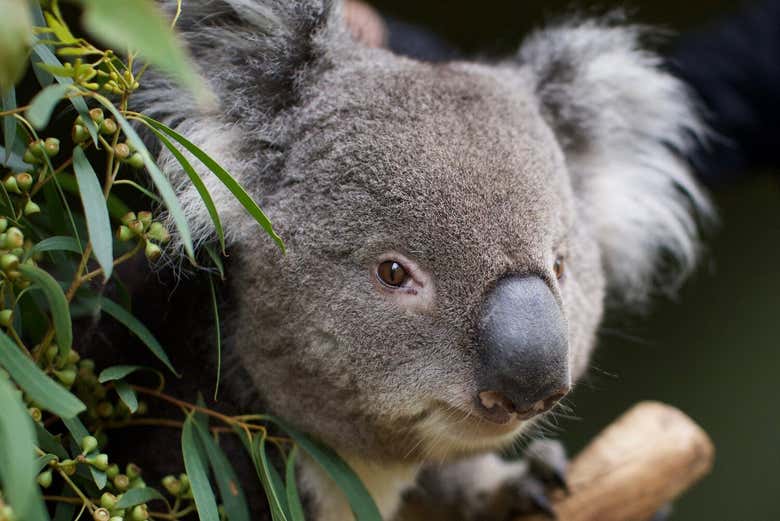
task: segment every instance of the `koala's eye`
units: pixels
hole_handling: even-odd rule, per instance
[[[555,261],[553,268],[556,278],[560,280],[563,276],[565,272],[565,265],[563,256],[558,256]]]
[[[392,260],[388,260],[379,264],[377,268],[377,276],[381,282],[388,286],[396,288],[401,287],[408,281],[410,277],[405,268],[399,263]]]

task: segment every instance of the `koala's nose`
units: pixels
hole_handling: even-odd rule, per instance
[[[541,278],[534,276],[513,276],[502,279],[486,299],[481,314],[478,333],[478,344],[480,359],[478,378],[480,392],[475,401],[477,406],[487,419],[501,423],[508,422],[513,412],[523,419],[529,418],[550,408],[569,391],[571,382],[568,360],[567,326],[560,308],[551,291]]]

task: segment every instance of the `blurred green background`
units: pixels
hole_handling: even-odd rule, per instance
[[[777,385],[780,380],[780,197],[776,174],[755,174],[742,183],[722,187],[713,194],[723,223],[711,235],[702,267],[674,301],[659,300],[650,316],[640,318],[610,317],[602,330],[600,343],[590,375],[570,399],[580,420],[561,421],[562,436],[571,452],[576,452],[597,432],[637,401],[651,399],[676,405],[700,423],[709,433],[717,446],[717,462],[713,473],[675,504],[674,521],[780,521],[780,420]],[[431,28],[468,52],[510,50],[529,29],[567,13],[620,6],[627,7],[632,19],[682,32],[700,28],[739,9],[744,2],[717,0],[598,2],[492,0],[479,2],[432,0],[374,0],[384,12]]]

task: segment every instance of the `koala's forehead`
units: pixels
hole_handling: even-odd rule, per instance
[[[379,54],[380,58],[348,66],[326,75],[302,113],[302,127],[306,145],[301,154],[312,158],[311,169],[331,186],[338,186],[348,211],[377,215],[376,206],[385,210],[378,215],[411,227],[425,219],[439,224],[435,233],[473,233],[507,235],[507,229],[529,236],[558,224],[569,205],[568,182],[561,153],[553,134],[540,116],[538,104],[522,71],[511,72],[464,63],[433,66]],[[418,229],[432,230],[430,225]]]

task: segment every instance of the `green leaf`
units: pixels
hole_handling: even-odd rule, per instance
[[[86,303],[95,305],[111,316],[126,327],[140,339],[160,361],[162,361],[172,372],[178,376],[163,348],[149,330],[142,323],[126,310],[116,303],[104,297],[91,297],[81,299]]]
[[[158,130],[145,120],[141,120],[155,133],[158,138],[177,160],[182,168],[187,174],[194,187],[195,187],[206,207],[216,231],[222,251],[225,252],[225,243],[224,232],[222,224],[214,202],[204,183],[195,171],[193,167],[180,151]]]
[[[39,27],[46,27],[46,22],[38,0],[33,0],[29,2],[34,26]],[[45,88],[53,82],[53,76],[37,67],[31,67],[41,87]]]
[[[96,99],[113,114],[125,134],[127,139],[141,156],[143,160],[147,170],[173,219],[181,241],[185,250],[193,263],[195,263],[193,246],[189,227],[178,199],[170,183],[160,170],[144,143],[129,123],[107,98],[96,94]]]
[[[56,504],[55,515],[53,521],[73,521],[75,517],[76,504],[60,502]],[[68,484],[64,484],[61,495],[65,497],[77,497],[75,493]]]
[[[72,327],[67,300],[59,283],[47,272],[35,266],[28,264],[19,265],[19,269],[25,277],[43,291],[49,304],[56,333],[57,342],[59,346],[66,353],[70,351],[73,337],[72,332]]]
[[[19,397],[15,393],[13,387],[7,379],[0,378],[0,450],[0,478],[5,499],[15,511],[18,519],[26,519],[43,520],[48,518],[35,478],[37,473],[33,442],[35,434],[31,419]]]
[[[118,365],[107,368],[100,373],[98,379],[99,383],[105,383],[111,381],[122,379],[134,372],[144,369],[144,366],[134,365]]]
[[[43,426],[36,423],[34,426],[35,428],[37,438],[37,442],[40,448],[44,451],[55,455],[62,460],[63,459],[67,459],[69,456],[67,452],[62,445],[61,440],[59,436],[56,437],[47,431]]]
[[[285,252],[285,247],[283,242],[273,229],[271,222],[242,186],[225,170],[203,151],[184,137],[165,125],[151,118],[142,115],[143,120],[172,138],[180,144],[207,167],[225,186],[277,244],[281,250]]]
[[[107,203],[109,213],[114,219],[119,220],[130,211],[129,207],[124,204],[118,197],[111,193],[108,198]],[[60,173],[55,176],[56,180],[63,189],[68,192],[76,195],[79,193],[78,184],[74,176],[64,173]],[[44,189],[49,185],[47,184]]]
[[[190,481],[191,489],[195,502],[200,521],[219,521],[219,515],[217,509],[216,500],[208,478],[206,463],[200,441],[195,429],[193,415],[188,415],[182,430],[182,452],[185,469]]]
[[[215,332],[215,338],[217,350],[217,371],[214,395],[214,399],[216,402],[218,393],[221,376],[222,350],[221,343],[221,334],[220,319],[217,298],[213,280],[211,276],[207,274],[206,276],[209,282],[210,291],[214,316]]]
[[[58,103],[62,100],[64,96],[70,88],[70,85],[65,84],[49,85],[42,90],[33,98],[29,107],[26,112],[26,116],[28,120],[36,129],[41,130],[47,126],[50,120],[52,112]]]
[[[0,162],[13,171],[17,172],[28,171],[32,170],[33,166],[26,163],[17,155],[13,153],[7,154],[5,147],[0,146],[0,158],[4,158],[8,154],[8,159]]]
[[[97,176],[81,147],[77,146],[73,150],[73,164],[83,206],[90,240],[97,260],[103,271],[104,280],[109,279],[113,268],[113,236],[104,194]]]
[[[67,44],[77,43],[77,39],[72,34],[67,26],[59,22],[55,16],[48,12],[45,12],[45,18],[48,26],[60,41]]]
[[[115,385],[115,388],[120,398],[128,407],[131,413],[135,413],[138,408],[138,400],[135,392],[125,380],[118,380]]]
[[[155,500],[167,501],[162,494],[153,488],[148,486],[143,488],[133,488],[123,493],[120,498],[115,507],[117,509],[125,509],[140,504],[146,503]]]
[[[252,456],[270,507],[272,518],[275,521],[287,521],[286,510],[286,497],[284,487],[280,487],[277,481],[279,476],[275,479],[271,475],[275,471],[268,462],[265,445],[266,440],[264,435],[258,435],[254,440],[252,444]]]
[[[85,7],[84,25],[92,34],[116,48],[138,50],[146,60],[168,74],[193,93],[199,102],[207,106],[213,104],[211,95],[204,81],[196,72],[180,41],[170,27],[162,12],[149,0],[123,0],[121,16],[117,16],[116,0],[81,0]]]
[[[82,249],[79,243],[73,237],[63,236],[51,236],[37,243],[29,250],[25,253],[24,258],[25,260],[35,254],[48,252],[51,251],[65,251],[77,254],[82,254]]]
[[[0,363],[11,375],[13,379],[29,396],[35,402],[45,409],[62,418],[72,418],[86,409],[85,405],[77,398],[60,385],[52,380],[36,366],[34,362],[21,353],[19,347],[4,333],[0,333]]]
[[[250,521],[250,516],[245,495],[241,487],[238,476],[224,453],[210,435],[206,427],[198,421],[194,421],[195,430],[208,458],[220,492],[220,496],[229,521]]]
[[[3,134],[5,149],[3,163],[8,164],[16,136],[16,130],[17,122],[13,115],[2,116],[3,124]],[[16,103],[15,88],[12,86],[0,93],[0,110],[5,111],[16,109]]]
[[[95,146],[99,149],[98,132],[97,127],[89,115],[87,104],[81,96],[70,97],[70,101],[80,116],[84,124],[89,132]],[[32,49],[33,53],[41,59],[44,64],[55,67],[62,67],[62,63],[59,60],[45,44],[38,43]],[[61,76],[55,74],[54,76],[58,83],[70,85],[73,84],[73,80],[67,77]]]
[[[299,449],[297,445],[293,445],[286,462],[286,495],[289,513],[292,521],[305,521],[304,511],[297,487],[296,470],[296,461]]]
[[[381,521],[381,515],[373,499],[359,478],[337,453],[328,447],[310,438],[278,418],[270,417],[268,418],[280,427],[325,470],[339,487],[346,497],[355,516],[357,521]]]

